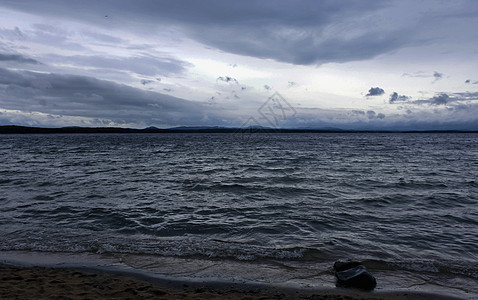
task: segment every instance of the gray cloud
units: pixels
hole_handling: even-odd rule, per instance
[[[229,76],[221,76],[216,79],[216,83],[218,81],[222,81],[228,83],[230,83],[239,84],[238,80]]]
[[[119,45],[130,44],[127,40],[117,37],[97,32],[86,30],[81,33],[84,35],[90,37],[94,40],[96,40],[98,44],[108,44]]]
[[[92,77],[56,74],[50,74],[25,71],[13,71],[0,68],[0,107],[10,110],[17,110],[27,112],[38,112],[55,115],[107,119],[119,124],[126,123],[162,124],[181,125],[187,124],[194,125],[206,123],[215,125],[222,124],[222,118],[207,110],[203,104],[185,100],[154,92],[134,88],[109,81],[101,80]]]
[[[419,72],[409,73],[404,73],[400,76],[404,77],[421,78],[425,78],[430,77],[433,75],[428,75],[430,74],[423,71],[417,71]]]
[[[372,87],[368,90],[368,94],[367,92],[366,97],[373,96],[377,96],[382,95],[386,92],[381,88],[377,87],[374,88]]]
[[[21,30],[16,26],[12,29],[2,28],[0,28],[0,37],[1,37],[7,40],[21,40],[25,39],[25,37]]]
[[[126,28],[144,34],[158,30],[166,24],[180,28],[183,33],[200,42],[227,52],[297,64],[320,64],[330,62],[344,62],[368,59],[406,46],[424,43],[415,37],[413,23],[409,27],[405,21],[401,27],[371,26],[359,19],[365,14],[374,14],[392,4],[380,1],[368,0],[346,2],[329,0],[318,1],[300,0],[292,2],[284,0],[269,2],[249,0],[238,2],[216,0],[194,1],[157,1],[139,0],[134,2],[123,0],[111,1],[72,1],[65,5],[64,1],[56,0],[41,3],[33,0],[18,1],[6,0],[2,4],[10,8],[46,16],[50,15],[87,22],[106,27]],[[355,26],[353,31],[348,28],[359,22],[361,26]],[[135,20],[126,25],[123,20]],[[49,38],[55,37],[50,34]]]
[[[185,72],[187,68],[193,65],[189,63],[172,57],[164,56],[155,56],[143,54],[142,55],[126,57],[112,56],[97,56],[93,55],[89,56],[85,55],[63,56],[55,55],[50,55],[46,57],[51,64],[60,63],[70,63],[76,65],[88,67],[100,70],[123,71],[127,71],[146,76],[155,76],[159,75],[164,76],[168,76],[174,74],[179,74]]]
[[[92,51],[85,45],[80,43],[74,42],[71,38],[73,33],[66,29],[58,26],[54,26],[45,24],[34,24],[34,28],[31,30],[26,30],[22,31],[22,39],[31,42],[49,45],[54,45],[63,49],[63,50],[86,51]]]
[[[375,111],[372,111],[370,110],[366,112],[368,118],[371,119],[375,118],[376,114]]]
[[[156,78],[155,80],[151,80],[145,79],[140,80],[140,82],[142,85],[146,85],[156,82],[160,82],[161,80],[161,78]]]
[[[17,63],[34,64],[41,64],[40,62],[34,59],[26,57],[22,55],[18,54],[10,54],[0,53],[0,62],[13,62]]]
[[[452,93],[450,98],[449,99],[449,100],[458,101],[478,101],[478,92],[460,92],[456,93]]]
[[[441,79],[442,77],[443,79],[443,75],[445,74],[441,73],[435,71],[433,74],[434,79],[435,78],[434,82],[435,82]]]
[[[432,81],[435,82],[443,78],[444,74],[439,72],[435,71],[431,74],[428,72],[420,71],[416,71],[418,72],[410,73],[404,73],[403,72],[402,77],[421,78],[431,78],[435,79]]]
[[[190,101],[155,92],[147,91],[91,77],[24,71],[16,71],[0,68],[0,106],[2,110],[1,123],[28,124],[37,125],[60,124],[58,119],[66,118],[62,126],[71,125],[86,125],[108,126],[112,124],[124,124],[128,126],[144,127],[152,125],[158,126],[197,125],[222,126],[239,126],[252,115],[257,112],[257,106],[253,106],[248,110],[243,110],[244,103],[240,103],[241,112],[232,100],[227,106],[221,107],[211,98],[209,104]],[[297,108],[297,117],[284,119],[283,127],[318,126],[329,126],[350,129],[404,129],[477,128],[476,117],[470,117],[474,112],[478,113],[478,103],[466,105],[468,109],[438,110],[439,122],[432,118],[428,110],[422,110],[422,113],[414,112],[415,120],[395,115],[387,115],[370,110],[366,112],[362,111],[329,110]],[[448,98],[455,100],[478,100],[478,93],[464,93],[453,94]],[[442,94],[428,100],[440,102]],[[69,118],[75,118],[80,121],[71,122]],[[45,114],[42,118],[38,113]]]
[[[437,79],[441,79],[443,77],[443,73],[440,73],[435,71],[433,74],[433,77]]]
[[[416,104],[420,105],[424,104],[435,105],[453,105],[457,107],[461,105],[464,105],[463,102],[474,102],[478,101],[478,92],[458,92],[456,93],[439,93],[433,97],[426,99],[412,101],[406,103],[411,104]]]
[[[432,98],[432,103],[436,105],[446,105],[448,101],[449,97],[450,98],[447,94],[443,93],[444,94],[441,94]]]
[[[144,79],[140,80],[140,81],[142,85],[147,85],[152,83],[156,81],[152,80],[149,80]]]
[[[366,111],[360,110],[352,110],[351,112],[350,110],[350,115],[356,117],[363,117],[361,118],[362,120],[364,116],[365,117],[369,120],[380,119],[380,120],[385,118],[386,117],[385,114],[381,113],[376,113],[375,111],[371,110]]]
[[[391,104],[397,101],[406,101],[410,99],[410,97],[404,95],[400,95],[396,92],[394,92],[390,95],[389,102]]]
[[[386,117],[385,114],[381,113],[378,113],[378,114],[374,111],[370,110],[366,112],[366,114],[368,118],[368,119],[372,120],[373,119],[380,119],[380,120],[385,118]]]
[[[451,94],[451,96],[445,93],[441,93],[427,100],[424,100],[424,102],[427,102],[434,105],[446,105],[451,103],[464,101],[469,100],[478,100],[475,94],[475,97],[458,96],[462,93],[457,93]]]
[[[365,111],[361,110],[352,110],[351,113],[355,115],[365,115]]]
[[[237,28],[232,28],[235,38],[230,40],[231,34],[221,27],[213,28],[208,28],[194,34],[196,39],[225,51],[238,54],[263,58],[270,58],[279,61],[302,65],[319,64],[330,62],[344,62],[369,59],[397,48],[404,46],[406,38],[410,32],[395,32],[388,35],[378,35],[368,34],[349,39],[343,38],[339,35],[332,37],[321,37],[319,29],[305,28],[285,28],[283,33],[279,28],[285,27],[279,24],[275,25],[269,24],[258,30],[244,26]],[[250,32],[245,36],[243,32]],[[295,35],[290,34],[295,31]]]

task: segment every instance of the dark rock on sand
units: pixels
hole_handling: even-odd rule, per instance
[[[366,290],[373,290],[376,285],[376,280],[372,274],[362,265],[358,262],[336,262],[334,265],[335,275],[337,278],[337,286],[347,287],[351,287]]]

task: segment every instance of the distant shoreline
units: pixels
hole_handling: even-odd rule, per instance
[[[330,129],[297,129],[275,128],[228,128],[214,127],[206,128],[184,127],[164,129],[158,128],[148,128],[140,129],[113,127],[68,127],[54,128],[34,127],[10,125],[0,126],[0,134],[86,134],[103,133],[126,134],[151,133],[247,133],[252,134],[297,133],[478,133],[478,130],[415,130],[417,131],[409,130],[404,131],[400,130],[395,131],[389,130],[352,130]]]

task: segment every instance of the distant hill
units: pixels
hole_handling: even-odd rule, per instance
[[[64,133],[128,133],[139,132],[135,129],[124,128],[110,127],[100,127],[96,128],[88,127],[73,127],[51,128],[34,127],[20,126],[11,125],[7,126],[0,126],[0,134],[41,134]]]
[[[425,131],[391,131],[369,130],[345,130],[338,128],[332,128],[330,127],[317,129],[311,128],[304,128],[290,129],[280,128],[280,129],[257,126],[253,126],[244,128],[231,128],[215,126],[192,126],[194,127],[184,126],[176,127],[165,129],[158,128],[153,126],[142,129],[138,129],[114,127],[79,127],[75,126],[56,128],[30,127],[25,126],[8,125],[4,126],[0,126],[0,134],[81,134],[104,133],[235,133],[239,132],[254,133],[334,133],[374,132],[379,133],[393,132],[414,133],[449,133],[453,132],[474,133],[478,133],[478,131],[437,130]]]
[[[311,130],[328,131],[347,131],[345,130],[340,128],[332,127],[319,127],[321,128],[313,127],[301,127],[297,129],[304,130]]]
[[[220,129],[230,129],[226,127],[214,126],[180,126],[176,127],[168,128],[168,130],[203,130]]]

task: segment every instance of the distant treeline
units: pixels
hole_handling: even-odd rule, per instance
[[[33,127],[8,125],[6,126],[0,126],[0,134],[78,134],[101,133],[187,133],[478,133],[478,131],[441,130],[419,131],[391,131],[369,130],[352,130],[330,129],[287,129],[265,128],[222,128],[218,127],[204,128],[189,128],[185,127],[165,129],[156,128],[134,129],[130,128],[108,127],[71,127],[51,128]]]

